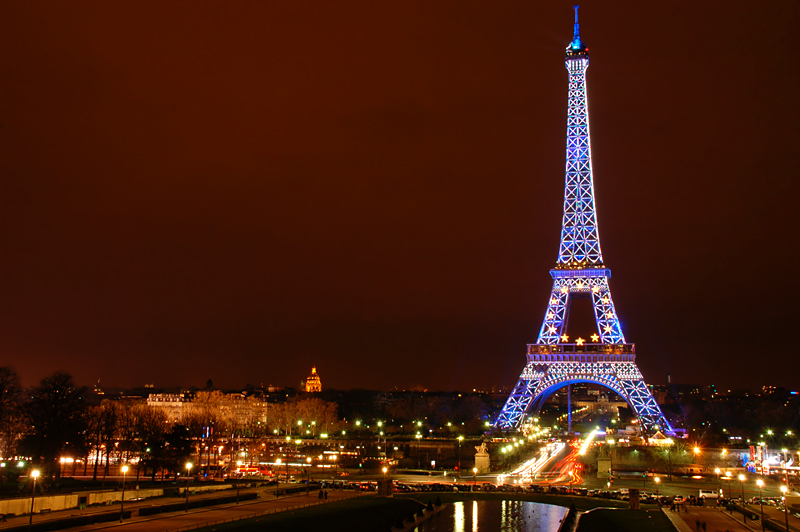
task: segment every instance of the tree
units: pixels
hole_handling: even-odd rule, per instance
[[[178,424],[174,424],[171,429],[165,436],[164,448],[165,450],[163,467],[169,471],[176,473],[181,471],[185,471],[185,465],[190,459],[192,452],[191,436],[189,429],[185,426]]]
[[[7,457],[12,456],[16,454],[15,450],[21,431],[21,424],[19,408],[20,391],[16,374],[11,368],[3,367],[0,370],[0,455]]]
[[[295,428],[301,436],[306,434],[306,430],[310,435],[315,435],[319,432],[325,432],[336,426],[338,422],[337,410],[339,406],[335,403],[324,401],[318,398],[300,399],[295,398],[285,403],[273,405],[270,422],[284,431],[286,435],[291,435]]]
[[[130,412],[138,438],[139,451],[141,459],[137,468],[137,480],[143,467],[145,476],[148,468],[152,468],[152,477],[154,481],[159,468],[163,467],[165,460],[165,437],[167,425],[167,415],[162,410],[145,405],[138,405],[131,408]]]
[[[46,468],[47,474],[60,478],[60,467],[59,458],[64,454],[83,456],[87,424],[86,419],[85,387],[77,388],[69,374],[59,372],[43,379],[38,387],[33,387],[30,391],[30,400],[21,406],[21,413],[28,426],[28,433],[23,437],[20,446],[24,453],[32,457]]]
[[[117,435],[120,422],[121,410],[117,404],[112,402],[106,402],[102,405],[88,408],[85,415],[86,425],[86,436],[91,446],[94,447],[95,455],[93,475],[93,480],[97,479],[98,466],[101,460],[101,451],[105,462],[104,469],[104,477],[108,474],[109,461],[114,441]]]

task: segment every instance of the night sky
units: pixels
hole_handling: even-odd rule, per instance
[[[407,1],[28,2],[4,2],[0,16],[0,365],[13,365],[27,386],[56,370],[69,371],[79,383],[129,387],[145,384],[241,387],[247,383],[297,386],[316,364],[325,388],[423,388],[448,391],[513,385],[524,366],[526,344],[537,340],[557,255],[563,201],[567,82],[563,51],[572,38],[572,2]],[[694,382],[732,387],[797,386],[798,170],[798,1],[723,2],[583,2],[580,34],[591,50],[588,84],[596,198],[605,264],[612,269],[611,289],[627,340],[637,344],[637,361],[648,383]]]

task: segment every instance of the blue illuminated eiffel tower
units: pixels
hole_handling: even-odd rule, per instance
[[[519,428],[529,413],[538,412],[546,399],[559,388],[578,382],[597,383],[609,388],[625,399],[636,415],[644,432],[649,433],[659,430],[670,434],[674,433],[648,388],[636,364],[634,344],[626,343],[613,303],[608,281],[612,273],[603,265],[594,199],[586,86],[586,72],[589,61],[588,49],[579,36],[578,6],[575,6],[574,38],[566,50],[566,65],[569,75],[565,192],[561,239],[557,264],[551,272],[553,286],[544,320],[536,344],[528,344],[527,363],[494,426],[506,430]],[[570,344],[566,331],[572,299],[583,296],[591,297],[598,333],[591,336],[591,342],[579,338]]]

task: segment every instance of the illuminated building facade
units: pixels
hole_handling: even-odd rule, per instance
[[[600,244],[594,198],[586,85],[586,72],[589,62],[589,52],[579,35],[578,13],[576,5],[573,41],[567,47],[565,61],[569,76],[565,189],[561,239],[556,267],[550,271],[554,284],[536,344],[528,345],[527,364],[494,424],[498,429],[516,429],[524,422],[529,411],[538,412],[546,399],[559,388],[578,382],[598,383],[618,393],[630,405],[645,431],[651,433],[658,430],[672,434],[672,430],[644,381],[635,362],[635,344],[626,343],[612,299],[609,284],[611,272],[604,266]],[[597,330],[588,340],[579,337],[570,343],[566,332],[571,302],[577,297],[591,298]]]
[[[192,395],[187,393],[158,393],[149,395],[146,401],[147,406],[162,409],[167,415],[167,419],[171,422],[175,422],[185,416],[192,401]]]
[[[304,388],[306,392],[321,392],[321,382],[320,378],[317,373],[315,367],[312,367],[312,372],[310,376],[305,380]]]

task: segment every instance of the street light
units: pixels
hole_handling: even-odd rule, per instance
[[[418,442],[418,469],[421,469],[420,456],[420,441],[422,437],[420,433],[418,431],[416,435],[417,436],[415,436]]]
[[[461,434],[459,437],[458,435],[458,465],[459,477],[460,479],[461,469],[461,444],[464,438]]]
[[[786,524],[786,528],[787,532],[789,531],[787,502],[788,488],[785,486],[781,486],[781,491],[783,494],[784,509]]]
[[[746,524],[747,512],[745,505],[744,497],[743,484],[745,479],[745,475],[741,474],[737,477],[740,481],[742,492],[742,504],[744,520],[744,524],[745,522]]]
[[[240,480],[241,471],[242,461],[237,461],[237,469],[238,469],[236,478],[237,496],[237,504],[239,504],[240,489],[240,485],[239,478]]]
[[[384,466],[382,469],[384,476],[385,479],[387,475],[388,468]]]
[[[123,522],[124,510],[125,483],[126,475],[128,471],[128,465],[123,465],[121,469],[123,474],[122,493],[121,501],[120,522]]]
[[[732,476],[730,471],[726,471],[725,474],[729,484],[728,498],[729,500],[728,502],[729,512],[732,516],[733,505],[732,507],[732,495],[731,484]]]
[[[32,526],[32,520],[34,511],[35,489],[36,480],[40,473],[38,470],[34,470],[29,474],[33,479],[33,485],[31,505],[31,510],[29,522],[29,526]]]
[[[757,484],[759,488],[759,495],[761,512],[761,516],[762,532],[766,531],[765,530],[764,517],[763,506],[763,502],[762,489],[764,484],[763,480],[759,479],[758,478],[757,483]]]
[[[189,501],[189,490],[190,476],[190,472],[193,466],[192,462],[187,462],[185,466],[187,473],[186,497],[185,512],[188,513]]]
[[[307,496],[309,495],[310,491],[310,476],[311,460],[312,462],[311,457],[307,457],[306,459],[307,465],[306,469],[307,475]]]
[[[654,481],[656,484],[657,492],[656,494],[658,497],[659,493],[660,477],[656,477],[655,476]]]
[[[474,467],[473,470],[473,481],[474,487],[476,484],[476,476],[478,471],[477,467]]]

